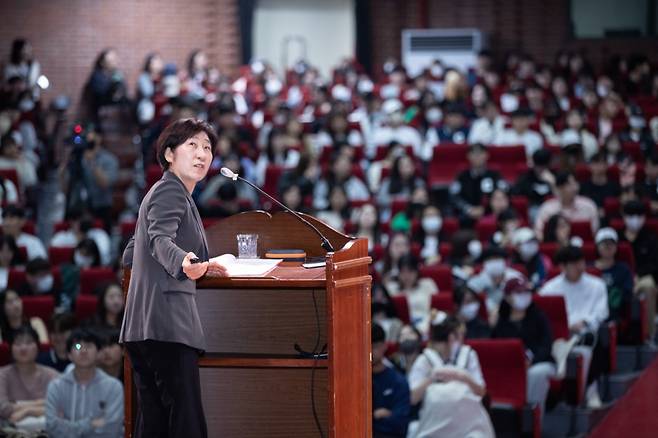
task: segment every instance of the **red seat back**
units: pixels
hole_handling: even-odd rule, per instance
[[[85,295],[79,294],[76,300],[75,307],[75,316],[78,323],[82,323],[90,318],[95,314],[97,310],[98,298],[94,295]]]
[[[435,264],[437,265],[423,266],[419,268],[419,278],[430,278],[434,280],[440,291],[448,291],[452,292],[453,288],[453,279],[450,265],[445,264]]]
[[[520,339],[479,339],[475,340],[469,340],[465,342],[474,349],[478,356],[488,393],[493,403],[499,403],[509,405],[517,409],[523,408],[526,403],[526,381],[527,370],[523,344]]]
[[[441,293],[431,295],[431,308],[439,310],[445,312],[449,314],[453,314],[455,310],[454,300],[453,302],[452,294]]]
[[[400,320],[405,324],[410,324],[410,314],[407,299],[405,295],[399,295],[392,297],[392,301],[397,315]]]
[[[23,304],[24,314],[28,317],[38,317],[45,321],[49,321],[53,313],[55,305],[54,298],[52,295],[44,295],[42,296],[27,296],[21,297]]]
[[[533,301],[545,314],[548,319],[554,339],[569,339],[569,332],[567,315],[565,302],[563,296],[548,296],[534,295]]]
[[[0,366],[4,366],[10,364],[11,362],[11,354],[9,346],[7,342],[3,342],[1,343],[0,344]]]
[[[48,249],[49,259],[52,265],[59,265],[72,262],[75,249],[74,247],[59,247],[53,246]]]
[[[80,274],[80,294],[92,294],[95,288],[101,284],[108,282],[116,282],[117,280],[115,273],[109,268],[96,267],[92,268],[81,269]]]

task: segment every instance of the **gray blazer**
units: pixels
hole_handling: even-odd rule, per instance
[[[165,171],[163,176],[147,193],[140,206],[135,232],[123,254],[123,265],[132,269],[120,338],[120,342],[142,341],[147,339],[181,343],[200,350],[205,350],[206,345],[196,303],[196,282],[188,278],[182,270],[182,262],[186,254],[192,250],[201,260],[208,260],[208,246],[202,222],[194,202],[180,179],[170,171]]]

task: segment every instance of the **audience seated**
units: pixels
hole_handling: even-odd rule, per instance
[[[9,235],[2,235],[0,238],[0,289],[5,289],[8,285],[9,270],[18,266],[21,266],[25,264],[23,257],[17,246],[14,238]]]
[[[9,339],[13,363],[0,368],[0,418],[8,422],[21,432],[26,433],[45,430],[46,423],[45,416],[45,403],[46,391],[49,383],[59,375],[58,371],[50,367],[37,364],[36,360],[39,349],[39,339],[35,330],[30,325],[23,325],[14,331],[12,337]]]
[[[373,401],[372,405],[373,413],[373,438],[405,438],[410,416],[409,387],[405,378],[388,361],[385,357],[387,349],[384,330],[378,324],[373,324],[371,337],[372,347],[372,385]]]
[[[26,223],[25,209],[17,206],[9,205],[3,209],[2,231],[4,235],[12,236],[15,239],[17,246],[26,248],[28,260],[33,260],[37,258],[42,258],[47,259],[48,255],[44,245],[38,237],[27,233],[22,230]]]
[[[106,437],[117,437],[122,433],[124,418],[124,408],[123,389],[120,382],[97,367],[98,354],[102,344],[95,334],[87,330],[77,329],[71,334],[67,342],[67,349],[73,366],[49,384],[46,396],[45,410],[47,435],[54,438],[68,438],[72,436],[85,437],[99,436]]]
[[[518,338],[522,340],[525,347],[528,366],[527,399],[530,404],[540,406],[542,413],[550,385],[550,380],[557,372],[551,352],[553,341],[548,320],[542,311],[532,302],[532,290],[533,286],[521,278],[512,278],[506,282],[504,290],[505,298],[501,303],[498,315],[498,320],[492,332],[492,338]]]
[[[562,271],[560,275],[548,281],[539,291],[539,295],[562,295],[565,300],[569,329],[572,334],[578,337],[579,345],[574,348],[583,355],[585,364],[584,369],[588,374],[587,381],[589,385],[586,394],[588,405],[592,407],[599,407],[601,403],[596,380],[599,376],[603,365],[600,360],[593,360],[593,351],[597,349],[596,341],[598,337],[597,333],[601,324],[608,319],[609,314],[607,289],[605,283],[599,278],[585,272],[585,262],[583,252],[579,247],[568,246],[559,250],[555,257]]]
[[[527,227],[516,229],[512,237],[512,242],[514,250],[512,257],[512,263],[524,266],[529,280],[533,286],[533,288],[537,288],[543,284],[547,277],[552,267],[552,262],[548,257],[540,252],[540,247],[539,242],[533,230]]]
[[[402,327],[396,340],[398,348],[396,352],[391,355],[390,359],[399,371],[401,371],[405,376],[409,373],[414,362],[422,351],[423,347],[423,337],[420,331],[415,326],[407,324]]]
[[[24,325],[28,325],[34,329],[38,335],[38,341],[41,343],[47,343],[49,340],[48,332],[46,326],[41,318],[34,316],[28,318],[24,312],[22,299],[13,289],[5,289],[0,295],[0,332],[2,341],[6,342],[10,340],[15,332]]]
[[[628,265],[624,262],[616,260],[619,239],[617,232],[612,228],[606,227],[599,230],[596,235],[595,240],[598,256],[595,262],[594,267],[600,271],[602,278],[606,284],[607,288],[608,297],[609,319],[617,322],[621,321],[629,310],[633,296],[634,282],[633,276]]]
[[[549,218],[555,214],[559,213],[571,222],[576,221],[588,221],[591,225],[592,232],[596,232],[599,227],[599,220],[598,211],[593,201],[578,194],[579,190],[579,185],[572,173],[564,172],[558,174],[555,179],[555,198],[545,201],[539,208],[535,222],[534,228],[536,233],[539,237],[543,237],[544,227]]]
[[[466,286],[462,286],[455,290],[453,297],[456,311],[455,314],[458,319],[465,327],[465,339],[489,338],[491,335],[491,328],[488,321],[481,317],[481,303],[476,292]]]
[[[77,325],[74,315],[70,313],[57,313],[52,316],[50,323],[50,331],[49,329],[51,347],[46,351],[41,351],[36,359],[38,363],[55,369],[60,372],[64,372],[70,363],[68,352],[66,345],[68,338]]]
[[[415,361],[408,376],[409,386],[411,390],[411,403],[414,405],[422,402],[417,426],[411,436],[421,438],[440,436],[470,436],[493,437],[494,433],[490,419],[481,401],[486,392],[486,387],[476,352],[463,343],[463,326],[456,318],[441,312],[436,315],[431,328],[431,336],[428,345]]]

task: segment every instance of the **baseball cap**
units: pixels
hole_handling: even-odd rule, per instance
[[[596,234],[595,239],[595,243],[598,244],[606,240],[613,240],[614,242],[618,242],[618,235],[614,228],[606,227],[599,230]]]

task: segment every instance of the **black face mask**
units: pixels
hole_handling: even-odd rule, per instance
[[[419,350],[420,348],[420,342],[416,340],[407,340],[400,342],[399,347],[400,352],[407,355],[411,354]]]

